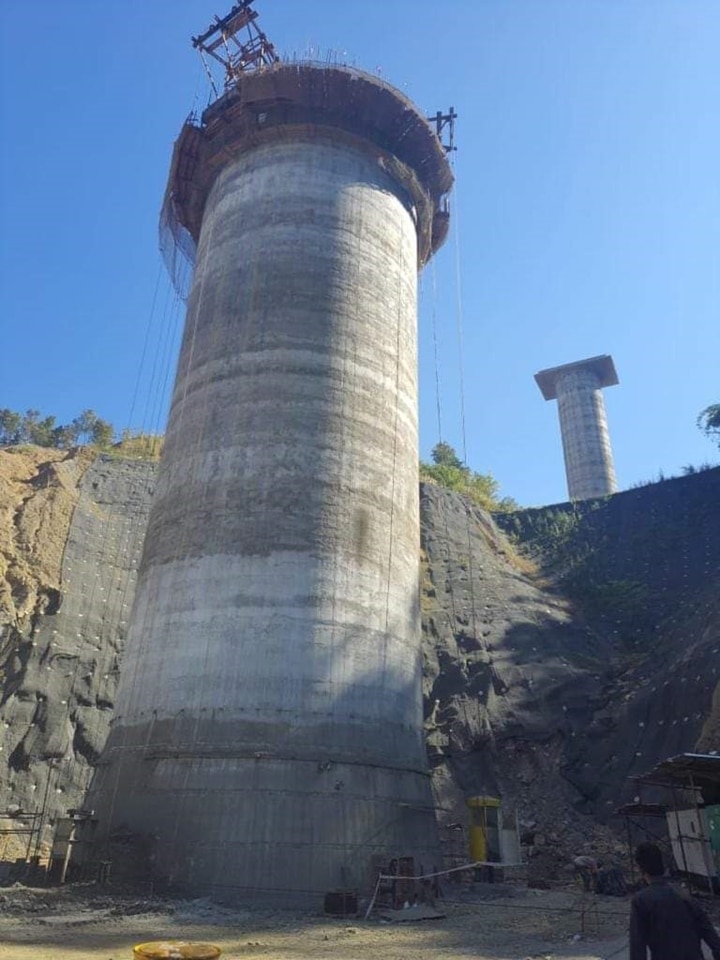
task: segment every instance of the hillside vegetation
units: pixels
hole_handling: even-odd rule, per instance
[[[59,424],[55,415],[44,415],[32,408],[23,414],[3,407],[0,411],[0,447],[36,447],[68,450],[81,446],[89,446],[113,456],[124,458],[156,460],[160,457],[164,439],[162,435],[123,430],[119,436],[115,427],[108,421],[101,418],[91,409],[86,409],[68,424]]]
[[[490,512],[501,511],[507,512],[515,510],[519,507],[511,497],[500,497],[499,483],[490,473],[484,474],[475,472],[462,462],[451,445],[441,441],[431,451],[432,463],[420,462],[420,478],[422,482],[433,483],[443,488],[467,497],[475,504]]]

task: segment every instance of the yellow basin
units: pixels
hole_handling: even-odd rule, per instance
[[[194,943],[183,941],[158,941],[139,944],[134,947],[133,954],[135,960],[217,960],[221,955],[221,949],[215,945],[204,943]]]

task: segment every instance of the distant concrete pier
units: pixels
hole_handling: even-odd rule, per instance
[[[315,904],[326,890],[365,890],[373,884],[379,860],[410,855],[427,871],[438,864],[439,850],[423,740],[420,653],[416,315],[417,273],[445,237],[452,175],[441,143],[422,115],[403,95],[375,77],[340,67],[282,64],[246,75],[206,111],[199,126],[186,123],[174,152],[168,192],[178,223],[197,246],[195,269],[162,463],[148,527],[113,728],[89,801],[114,870],[133,867],[186,888],[226,897],[256,895]]]
[[[604,355],[543,370],[534,376],[545,400],[557,399],[568,489],[568,496],[572,501],[604,496],[616,492],[617,486],[602,389],[619,383],[612,357]]]

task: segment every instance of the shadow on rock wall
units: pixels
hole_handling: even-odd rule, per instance
[[[423,594],[427,744],[436,777],[441,823],[462,817],[463,798],[474,793],[498,793],[523,822],[536,823],[549,836],[553,823],[561,823],[570,844],[580,848],[589,813],[598,821],[608,820],[616,806],[636,792],[627,777],[643,772],[668,755],[693,749],[706,721],[717,679],[720,611],[720,469],[597,500],[497,516],[506,536],[482,511],[454,495],[425,484],[421,491],[422,537],[425,566]],[[703,747],[716,748],[712,732],[720,726],[707,723]]]

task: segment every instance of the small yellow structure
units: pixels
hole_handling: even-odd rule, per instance
[[[501,829],[500,812],[501,802],[499,798],[488,796],[475,796],[466,799],[466,806],[470,809],[471,822],[469,834],[471,860],[475,862],[499,862],[501,858]]]

